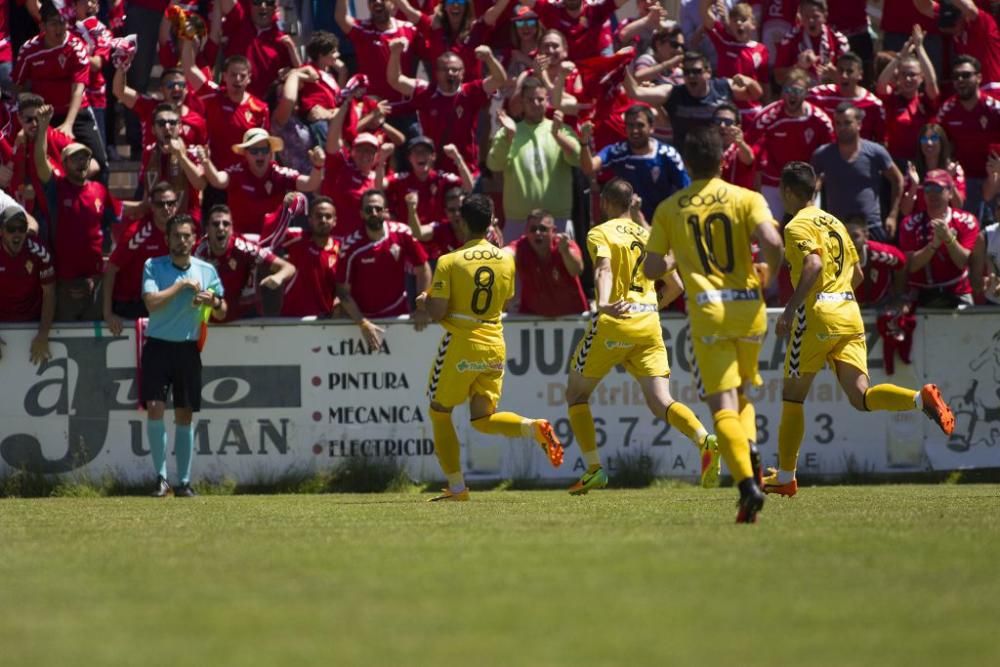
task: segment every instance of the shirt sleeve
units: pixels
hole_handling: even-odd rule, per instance
[[[450,257],[445,256],[439,259],[439,260],[433,276],[430,292],[430,298],[438,298],[449,299],[451,294],[450,270],[452,261]]]
[[[406,254],[411,263],[414,267],[418,267],[427,263],[429,258],[427,253],[422,244],[417,241],[412,235],[408,233],[404,235],[406,246]]]
[[[207,278],[206,283],[207,285],[205,289],[211,291],[216,295],[220,297],[224,297],[224,290],[223,285],[215,268],[210,265],[204,269]]]
[[[153,260],[148,258],[144,264],[142,286],[142,294],[154,294],[159,291],[160,291],[153,271]]]
[[[794,267],[801,267],[806,256],[815,253],[822,254],[823,248],[817,241],[815,235],[811,233],[807,226],[803,224],[788,224],[784,231],[786,256],[790,264]]]
[[[746,218],[748,226],[748,232],[752,234],[757,227],[762,224],[774,224],[774,217],[765,198],[759,193],[753,192],[747,200],[747,205]]]
[[[610,246],[606,237],[600,230],[592,229],[587,236],[587,241],[588,251],[593,260],[600,258],[611,258]]]

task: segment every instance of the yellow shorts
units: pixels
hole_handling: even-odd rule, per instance
[[[764,383],[758,371],[758,362],[763,336],[701,338],[688,334],[689,353],[692,369],[700,397],[704,397],[738,388],[747,383],[757,386]]]
[[[833,369],[835,361],[847,363],[868,375],[866,341],[864,333],[848,334],[811,334],[806,330],[798,329],[793,333],[786,352],[785,369],[785,377],[796,378],[802,375],[819,373],[828,363]]]
[[[427,394],[430,401],[449,408],[462,404],[473,395],[485,395],[494,407],[498,404],[501,396],[506,355],[504,346],[490,346],[474,345],[447,332],[443,336],[429,374]]]
[[[658,316],[650,319],[651,323],[640,332],[632,330],[625,332],[612,321],[595,315],[591,320],[582,339],[574,352],[572,368],[584,376],[593,379],[601,378],[608,374],[614,366],[622,364],[633,377],[669,377],[670,369]]]

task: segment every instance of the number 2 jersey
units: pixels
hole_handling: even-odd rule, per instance
[[[613,323],[617,330],[624,334],[631,334],[638,337],[650,333],[662,338],[654,281],[645,277],[641,266],[646,253],[649,231],[628,218],[616,218],[591,228],[587,236],[587,249],[596,266],[598,258],[606,258],[610,261],[612,276],[611,292],[606,302],[613,303],[622,300],[632,303],[632,311],[628,317],[619,319],[600,314],[599,324]]]
[[[512,255],[496,247],[484,239],[469,241],[460,248],[439,258],[432,281],[430,297],[448,299],[447,313],[440,323],[447,331],[460,337],[471,344],[487,346],[504,346],[501,318],[505,303],[514,295],[515,262]]]
[[[853,292],[852,280],[855,265],[860,261],[855,247],[845,227],[837,218],[814,206],[809,206],[799,211],[786,226],[784,233],[786,253],[793,285],[799,285],[805,259],[809,254],[817,253],[822,260],[822,269],[820,277],[807,296],[804,305],[806,330],[813,334],[827,335],[856,334],[865,332],[859,308]]]
[[[663,254],[672,253],[684,283],[692,334],[699,337],[735,338],[761,335],[767,331],[766,310],[757,273],[754,269],[750,246],[752,234],[758,225],[775,223],[763,195],[728,183],[719,178],[697,180],[661,203],[655,211],[647,251]]]

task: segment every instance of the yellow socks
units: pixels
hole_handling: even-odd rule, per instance
[[[596,442],[596,431],[591,411],[588,403],[569,406],[568,413],[570,422],[573,433],[582,453],[584,459],[590,469],[601,465]]]
[[[793,473],[796,469],[798,455],[805,432],[804,408],[802,403],[791,401],[783,401],[778,437],[778,448],[779,470]]]
[[[750,459],[748,439],[740,421],[739,414],[733,410],[723,409],[713,415],[719,450],[736,484],[753,475]]]
[[[515,413],[509,412],[498,412],[469,422],[478,431],[485,434],[505,436],[510,438],[529,437],[533,435],[533,420],[527,419]]]
[[[864,393],[864,401],[866,408],[870,411],[906,411],[915,409],[917,396],[919,392],[890,384],[881,384],[871,387]]]
[[[696,446],[700,448],[705,437],[708,433],[701,422],[689,407],[677,401],[673,401],[667,408],[665,417],[667,422],[693,442]]]
[[[464,479],[461,472],[460,451],[460,444],[451,419],[451,413],[435,411],[432,408],[429,412],[434,437],[435,451],[440,465],[448,480],[449,488],[453,491],[458,491],[464,488]]]
[[[757,438],[756,419],[756,414],[754,405],[748,400],[744,394],[738,393],[739,407],[739,417],[743,428],[750,442],[756,443]]]

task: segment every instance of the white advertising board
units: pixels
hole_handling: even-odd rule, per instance
[[[196,415],[195,477],[231,478],[241,482],[263,482],[290,472],[326,469],[351,456],[402,458],[414,479],[439,479],[425,395],[427,370],[438,344],[440,329],[417,333],[407,322],[387,322],[385,343],[380,350],[369,350],[352,324],[263,321],[213,328],[204,354],[203,410]],[[890,381],[915,388],[930,380],[939,384],[958,415],[958,426],[950,441],[919,413],[858,413],[851,408],[830,371],[819,375],[806,408],[806,436],[800,457],[800,471],[811,474],[880,473],[1000,466],[1000,318],[990,312],[920,316],[909,367],[898,361]],[[54,329],[51,338],[52,359],[36,367],[27,360],[33,329],[12,326],[0,330],[6,344],[0,368],[0,477],[16,467],[49,474],[119,475],[132,481],[152,477],[143,413],[137,409],[134,331],[115,339],[88,326]],[[532,442],[484,436],[469,427],[465,409],[456,409],[455,420],[463,446],[463,463],[471,478],[573,478],[584,468],[569,428],[563,391],[568,360],[584,329],[584,320],[511,320],[505,325],[508,359],[501,409],[552,420],[567,443],[566,462],[554,471]],[[646,454],[656,461],[661,475],[693,478],[697,469],[696,451],[688,441],[649,413],[636,382],[618,369],[606,378],[591,400],[603,459],[613,466],[617,455]],[[784,342],[769,334],[759,359],[764,384],[751,394],[757,407],[759,444],[768,464],[775,463]],[[692,407],[711,429],[709,410],[696,399],[686,348],[687,320],[667,317],[662,322],[673,371],[672,393]],[[869,362],[873,382],[885,381],[881,344],[874,333],[869,335]]]

